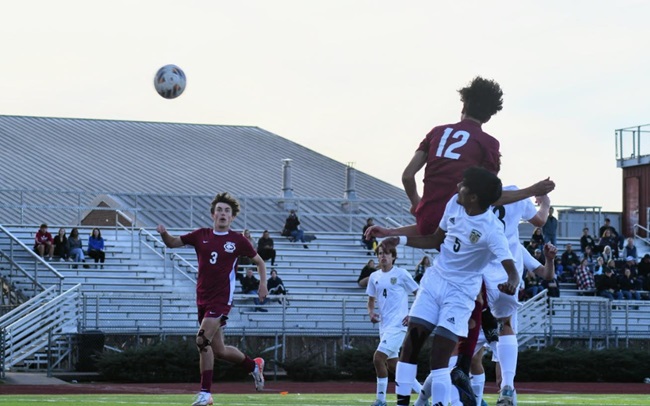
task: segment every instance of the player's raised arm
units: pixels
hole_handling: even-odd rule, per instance
[[[180,237],[173,236],[168,233],[165,226],[161,224],[159,224],[156,229],[160,235],[163,241],[168,248],[177,248],[185,246]]]
[[[535,216],[527,221],[537,227],[541,227],[545,224],[547,220],[549,215],[550,203],[550,199],[547,194],[542,196],[536,196],[536,203],[539,204],[539,208]]]
[[[555,182],[547,178],[523,189],[515,190],[504,190],[498,201],[493,204],[493,206],[510,204],[521,200],[535,196],[539,196],[546,195],[555,189]]]
[[[417,150],[411,160],[403,172],[402,177],[402,182],[406,193],[411,203],[411,207],[410,212],[414,215],[421,198],[417,191],[417,183],[415,177],[419,171],[427,162],[428,155],[425,151]]]

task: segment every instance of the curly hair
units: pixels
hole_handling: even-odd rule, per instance
[[[236,217],[240,210],[240,206],[238,201],[232,196],[227,192],[222,192],[224,193],[217,194],[211,203],[210,211],[213,215],[217,203],[224,203],[230,206],[232,211],[232,217]]]
[[[496,81],[487,79],[477,76],[465,87],[459,90],[464,107],[465,114],[482,122],[486,122],[495,114],[503,108],[503,92],[500,86]]]

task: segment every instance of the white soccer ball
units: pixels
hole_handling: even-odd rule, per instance
[[[181,95],[185,89],[186,85],[186,76],[182,69],[175,65],[170,64],[162,67],[158,70],[154,78],[154,86],[159,95],[167,99],[173,99]]]

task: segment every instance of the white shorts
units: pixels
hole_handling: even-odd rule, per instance
[[[399,351],[401,347],[405,336],[407,331],[394,330],[390,330],[380,335],[380,342],[377,348],[377,351],[386,354],[388,359],[397,358],[399,355]]]
[[[471,298],[462,290],[443,279],[432,274],[428,276],[431,281],[425,284],[421,284],[418,293],[409,313],[409,317],[417,317],[437,326],[443,327],[460,337],[467,337],[468,331],[468,323],[475,305],[475,298]]]
[[[522,306],[516,295],[509,295],[502,292],[497,289],[487,289],[488,302],[491,312],[495,318],[500,319],[510,317],[514,320],[516,319],[518,309]]]

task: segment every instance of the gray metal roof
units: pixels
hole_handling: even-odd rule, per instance
[[[152,207],[177,208],[188,201],[178,195],[195,195],[202,205],[218,192],[228,191],[240,198],[244,196],[267,197],[251,204],[262,210],[264,205],[282,213],[277,201],[282,195],[282,159],[292,159],[292,184],[294,197],[342,200],[346,186],[346,165],[277,135],[257,127],[107,120],[14,116],[0,116],[0,190],[0,203],[18,199],[10,189],[78,191],[78,194],[48,194],[47,201],[52,204],[86,204],[102,193],[131,205],[137,193],[138,204]],[[377,198],[394,199],[407,206],[408,202],[403,190],[357,170],[356,175],[356,194],[360,200]],[[335,202],[310,201],[301,203],[301,212],[340,213],[340,204]],[[341,228],[341,219],[323,216],[315,229],[336,230]],[[263,211],[251,212],[250,228],[265,228]],[[15,223],[16,209],[0,208],[0,222]],[[359,213],[376,213],[383,204],[361,207]],[[171,223],[188,226],[171,213],[167,214]],[[156,221],[143,213],[141,217],[148,225]],[[39,193],[27,198],[38,204]],[[395,202],[385,207],[394,211]]]

